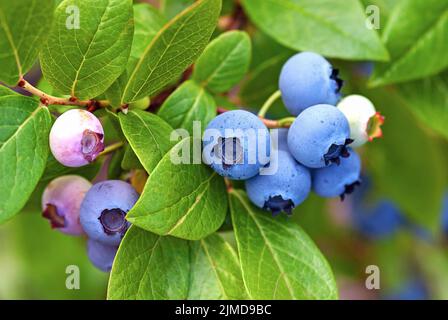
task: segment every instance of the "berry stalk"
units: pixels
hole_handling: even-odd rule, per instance
[[[260,110],[258,114],[258,116],[263,118],[267,115],[266,114],[275,101],[281,97],[281,91],[279,90],[275,92],[269,97]]]
[[[110,105],[108,101],[104,100],[92,100],[94,99],[86,100],[79,100],[74,97],[68,98],[55,97],[46,93],[35,87],[23,78],[18,82],[18,86],[30,93],[40,98],[41,103],[47,106],[50,105],[69,105],[76,106],[85,107],[89,110],[93,110],[106,107]]]

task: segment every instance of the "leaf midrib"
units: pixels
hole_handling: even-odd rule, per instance
[[[157,34],[153,37],[151,41],[145,49],[142,55],[136,65],[133,71],[129,77],[123,92],[121,99],[121,104],[125,103],[124,102],[124,98],[126,97],[128,90],[130,84],[133,80],[150,50],[161,36],[164,32],[197,7],[202,4],[203,1],[197,1],[169,22],[157,32]],[[128,100],[133,100],[137,94],[134,94],[132,99]],[[173,37],[174,39],[177,34],[179,28]],[[167,47],[161,57],[164,55],[168,47]],[[148,74],[152,75],[153,70]],[[156,65],[160,62],[161,58],[160,58]],[[141,91],[142,86],[139,90]],[[186,24],[184,22],[182,25]]]
[[[204,240],[202,238],[200,241],[201,247],[203,247],[203,249],[211,265],[213,271],[215,275],[221,291],[225,300],[229,300],[229,298],[225,290],[222,282],[217,270],[217,267],[209,252]]]
[[[86,58],[92,46],[92,45],[95,41],[97,34],[99,31],[100,27],[103,23],[103,19],[105,14],[108,10],[110,4],[110,0],[108,0],[108,1],[101,16],[100,22],[97,26],[93,36],[90,41],[87,49],[85,53],[82,57],[82,60],[76,72],[75,78],[72,85],[71,92],[71,96],[75,98],[75,90],[81,70],[82,69],[84,64],[87,59]],[[75,33],[76,35],[76,30]]]

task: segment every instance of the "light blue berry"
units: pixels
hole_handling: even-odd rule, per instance
[[[211,166],[219,175],[235,180],[246,180],[258,174],[261,168],[269,162],[270,148],[270,136],[269,131],[262,121],[256,116],[249,112],[241,110],[235,110],[226,112],[218,116],[210,122],[204,133],[203,140],[203,155],[205,162]]]
[[[133,187],[129,184],[125,182],[117,180],[107,180],[96,184],[88,191],[81,205],[80,214],[81,225],[89,238],[107,245],[113,245],[118,246],[130,224],[125,218],[127,212],[133,207],[139,196]]]
[[[340,196],[342,199],[348,194],[352,193],[356,186],[360,185],[361,165],[361,161],[358,155],[353,150],[349,149],[350,157],[341,159],[339,165],[335,163],[327,167],[319,169],[313,170],[313,189],[319,196],[326,197],[336,197]]]
[[[259,175],[246,181],[246,190],[249,198],[255,205],[266,210],[270,210],[275,216],[282,211],[291,214],[293,208],[299,205],[308,197],[311,187],[311,178],[309,170],[295,161],[295,160],[287,151],[279,150],[278,153],[277,171],[272,175]],[[272,154],[271,166],[275,160],[275,154]]]
[[[104,272],[108,272],[111,270],[112,266],[118,247],[114,246],[106,245],[100,242],[89,239],[87,245],[87,251],[88,257],[94,266]]]
[[[289,150],[297,161],[310,168],[322,168],[332,163],[339,163],[341,157],[348,157],[349,155],[346,146],[352,142],[350,138],[350,129],[348,121],[342,112],[335,107],[330,105],[316,105],[305,110],[298,116],[291,126],[288,133],[288,142]]]
[[[286,107],[290,113],[296,116],[309,107],[319,104],[325,104],[336,105],[340,98],[340,90],[344,82],[338,78],[338,70],[333,68],[327,60],[318,54],[310,52],[304,52],[295,55],[286,62],[282,69],[279,80],[279,87],[282,94],[282,98]]]

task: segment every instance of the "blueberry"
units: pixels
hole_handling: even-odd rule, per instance
[[[281,128],[277,129],[272,129],[271,132],[271,137],[272,147],[274,143],[274,134],[276,134],[277,140],[277,149],[282,151],[286,151],[289,152],[288,144],[287,143],[287,139],[289,130],[285,128]]]
[[[285,106],[291,114],[297,116],[305,109],[318,104],[325,104],[336,105],[340,98],[340,91],[344,82],[338,78],[338,70],[333,68],[327,60],[318,54],[310,52],[304,52],[295,55],[288,60],[283,67],[280,75],[279,86]]]
[[[278,160],[277,171],[272,175],[258,175],[246,181],[246,190],[249,198],[255,205],[263,209],[271,211],[275,215],[283,211],[288,214],[292,214],[292,209],[300,204],[307,198],[311,188],[311,177],[308,169],[296,162],[289,152],[282,150],[278,150]],[[276,159],[275,154],[272,154],[271,166]]]
[[[118,248],[117,246],[106,245],[100,242],[89,239],[87,243],[87,252],[89,259],[93,265],[102,271],[108,272],[112,269],[112,265]]]
[[[80,207],[85,195],[92,186],[89,181],[82,177],[74,175],[65,175],[57,178],[51,181],[44,190],[42,197],[42,204],[43,216],[49,220],[52,228],[55,228],[66,234],[75,235],[80,235],[84,233],[80,221]]]
[[[418,278],[417,279],[413,279],[406,282],[400,285],[400,287],[395,290],[390,294],[385,297],[388,300],[426,300],[430,298],[428,289],[426,285],[422,279]]]
[[[342,201],[346,195],[352,193],[356,187],[360,185],[361,165],[361,161],[358,155],[353,150],[349,149],[348,150],[351,154],[351,156],[347,158],[342,158],[339,164],[333,164],[327,167],[313,170],[313,189],[319,196],[326,197],[335,197],[340,196]]]
[[[117,180],[108,180],[94,185],[87,193],[81,205],[80,216],[81,224],[87,234],[91,239],[102,242],[107,245],[118,245],[129,226],[129,222],[125,219],[126,214],[133,206],[138,199],[139,195],[131,185],[125,182]]]
[[[53,125],[50,134],[49,140],[52,153],[57,160],[62,164],[69,167],[79,167],[87,164],[93,161],[104,148],[104,132],[100,121],[91,113],[87,111],[78,109],[72,109],[59,116]]]
[[[400,210],[396,206],[393,202],[383,199],[370,205],[363,203],[354,205],[352,211],[354,225],[357,230],[369,238],[376,239],[384,238],[390,236],[396,232],[405,222]]]
[[[203,155],[205,163],[209,164],[219,175],[236,180],[246,180],[258,174],[260,169],[269,162],[270,148],[270,136],[269,131],[262,121],[256,116],[249,112],[241,110],[235,110],[226,112],[218,116],[210,122],[204,133],[203,140]]]
[[[345,115],[349,122],[351,134],[350,138],[355,141],[350,146],[354,148],[359,147],[366,143],[366,142],[382,136],[381,126],[384,122],[384,118],[381,114],[377,112],[372,102],[364,96],[356,95],[350,95],[340,101],[337,107]]]
[[[351,143],[349,123],[343,113],[333,106],[329,105],[317,105],[307,109],[300,114],[293,123],[288,133],[288,142],[289,150],[298,162],[310,168],[321,168],[327,166],[332,163],[339,163],[341,157],[348,157],[349,153],[346,146]]]

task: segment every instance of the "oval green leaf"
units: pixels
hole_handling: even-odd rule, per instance
[[[147,46],[143,54],[138,61],[123,90],[122,103],[129,103],[154,94],[175,79],[200,55],[207,44],[217,23],[221,7],[221,0],[200,0],[195,3],[178,15],[160,30],[157,34]]]
[[[120,75],[124,71],[130,52],[133,34],[133,16],[131,0],[96,0],[94,6],[90,1],[76,0],[64,0],[55,11],[55,23],[47,41],[40,54],[40,60],[43,73],[45,77],[58,92],[82,99],[93,98],[103,93]]]
[[[167,122],[174,128],[185,128],[191,135],[193,132],[193,121],[200,121],[202,130],[204,130],[206,125],[216,116],[216,104],[213,98],[204,88],[199,86],[193,81],[188,81],[183,83],[180,87],[173,92],[163,104],[158,113],[159,116]]]
[[[382,37],[391,55],[391,60],[389,63],[379,64],[375,66],[375,70],[369,85],[376,86],[413,80],[436,74],[448,67],[448,59],[446,43],[448,28],[448,2],[437,0],[407,0],[405,1],[400,1],[394,8]]]
[[[49,111],[46,107],[39,106],[38,102],[31,98],[20,96],[6,96],[0,98],[0,218],[0,222],[6,221],[18,212],[26,203],[40,179],[45,169],[49,150],[48,143],[48,136],[52,121]]]
[[[313,242],[298,225],[281,217],[276,218],[272,217],[268,213],[254,207],[243,191],[235,190],[230,193],[230,205],[233,224],[240,258],[244,281],[251,299],[334,299],[338,297],[336,283],[330,267],[322,254]]]
[[[51,28],[53,17],[54,0],[0,0],[0,81],[12,86],[16,85],[20,78],[26,74],[35,62],[39,51],[45,41],[48,30]]]
[[[314,51],[329,57],[356,60],[388,60],[388,55],[375,30],[371,30],[366,27],[366,17],[363,8],[358,0],[333,1],[323,0],[243,0],[242,3],[251,20],[262,30],[283,45],[292,49],[303,51]]]
[[[185,299],[188,295],[188,289],[190,265],[189,250],[188,242],[183,240],[172,237],[162,237],[143,230],[136,227],[131,227],[126,234],[121,244],[114,262],[109,282],[107,298],[115,300],[128,299],[126,300],[145,299],[163,300],[170,299],[180,300]]]
[[[239,300],[247,298],[241,272],[239,260],[235,250],[222,237],[217,234],[213,234],[208,237],[199,241],[194,242],[190,242],[191,252],[191,275],[190,277],[191,281],[189,291],[188,299],[193,300],[201,300],[205,299],[218,300]]]
[[[243,78],[250,66],[251,54],[251,42],[247,33],[239,31],[231,31],[221,35],[209,44],[195,65],[194,71],[192,76],[194,80],[212,92],[219,93],[227,91],[237,84]]]
[[[131,147],[140,162],[148,173],[152,172],[159,162],[165,155],[175,144],[175,142],[170,141],[170,135],[173,130],[172,127],[159,117],[154,114],[140,110],[130,110],[127,114],[119,113],[119,119],[123,132]]]

